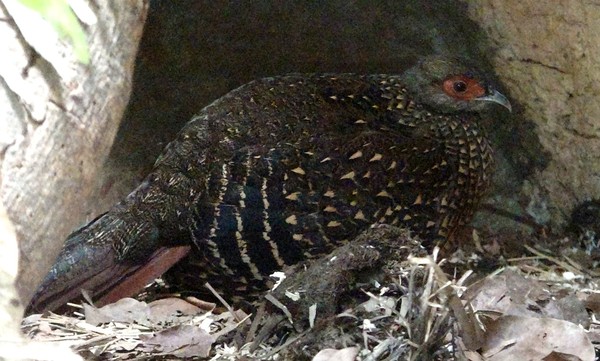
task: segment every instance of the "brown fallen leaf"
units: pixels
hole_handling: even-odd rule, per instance
[[[542,359],[542,361],[580,361],[582,360],[578,357],[573,355],[567,355],[562,353],[556,352],[552,352],[547,356]]]
[[[509,269],[501,274],[487,277],[479,281],[470,287],[465,294],[464,298],[470,301],[470,304],[474,312],[490,312],[507,315],[530,316],[542,316],[539,312],[539,307],[536,301],[547,297],[547,293],[536,280],[527,279],[515,271]]]
[[[569,291],[569,294],[563,297],[557,296],[547,302],[547,304],[543,307],[542,312],[544,315],[550,318],[559,319],[567,321],[584,326],[586,328],[588,328],[590,324],[589,316],[585,308],[585,304],[577,298],[573,291]]]
[[[470,287],[463,298],[469,300],[470,305],[475,312],[485,312],[500,315],[507,315],[533,317],[542,317],[566,320],[578,324],[589,326],[589,318],[584,303],[578,299],[573,291],[564,291],[560,293],[555,292],[551,294],[545,284],[535,279],[530,279],[510,269],[508,269],[501,274],[484,278]]]
[[[595,313],[597,317],[600,317],[600,293],[596,292],[580,292],[582,291],[578,292],[578,297],[585,305],[585,307]]]
[[[587,337],[584,330],[576,324],[566,321],[548,318],[539,318],[519,316],[503,316],[486,324],[487,331],[484,344],[482,348],[483,354],[489,361],[536,360],[542,360],[553,352],[574,356],[584,361],[593,361],[595,357],[594,347]]]
[[[359,351],[359,347],[349,347],[337,350],[335,349],[324,349],[320,351],[313,357],[312,361],[354,361]]]
[[[150,303],[148,305],[150,309],[150,319],[154,324],[181,323],[199,314],[205,313],[205,311],[194,305],[182,299],[173,297],[174,298],[166,298],[157,300]]]
[[[182,325],[169,328],[157,333],[153,336],[149,337],[145,336],[141,337],[143,343],[140,347],[148,352],[157,353],[154,355],[171,355],[182,358],[191,357],[207,357],[216,338],[198,327],[189,325]]]
[[[99,308],[88,304],[84,304],[85,321],[90,324],[95,325],[99,325],[105,323],[112,322],[135,323],[145,325],[150,324],[150,308],[145,302],[141,302],[131,298],[124,298],[116,302]]]

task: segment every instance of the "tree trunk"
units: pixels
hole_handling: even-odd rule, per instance
[[[7,53],[0,56],[0,116],[3,122],[0,137],[0,197],[15,228],[20,251],[17,290],[23,303],[27,303],[38,284],[53,262],[65,238],[74,227],[86,221],[84,211],[89,207],[86,203],[100,168],[108,154],[129,98],[135,57],[147,11],[147,0],[122,1],[100,1],[89,4],[97,19],[96,23],[85,26],[91,59],[88,65],[79,64],[63,40],[48,45],[48,25],[33,16],[17,2],[5,0],[0,5],[0,18],[9,20],[0,22],[0,42]]]

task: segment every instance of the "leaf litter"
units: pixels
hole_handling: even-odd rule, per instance
[[[70,316],[57,314],[29,315],[23,322],[23,331],[35,340],[69,345],[86,359],[110,360],[167,359],[248,360],[311,360],[315,361],[390,360],[575,360],[590,361],[595,359],[595,345],[600,342],[600,323],[597,318],[600,307],[600,294],[597,275],[567,252],[560,253],[537,246],[523,246],[516,257],[504,258],[508,244],[496,238],[478,237],[473,248],[463,247],[441,259],[440,250],[426,251],[404,231],[385,226],[370,230],[362,237],[322,258],[287,270],[280,286],[269,294],[250,314],[230,306],[219,307],[195,300],[169,297],[147,303],[129,298],[98,308],[86,303]],[[495,259],[490,270],[488,257]],[[521,243],[541,244],[535,241]]]

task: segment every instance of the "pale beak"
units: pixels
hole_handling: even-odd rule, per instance
[[[512,112],[512,108],[510,103],[508,99],[501,93],[496,90],[491,90],[491,94],[482,96],[481,97],[475,98],[472,100],[487,101],[488,101],[496,103],[501,105],[508,109],[509,112]]]

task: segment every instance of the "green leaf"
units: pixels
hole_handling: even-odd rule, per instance
[[[24,5],[37,12],[47,21],[52,25],[61,38],[68,37],[73,47],[76,56],[79,61],[85,64],[89,64],[89,51],[86,36],[76,16],[71,9],[67,0],[18,0]]]

